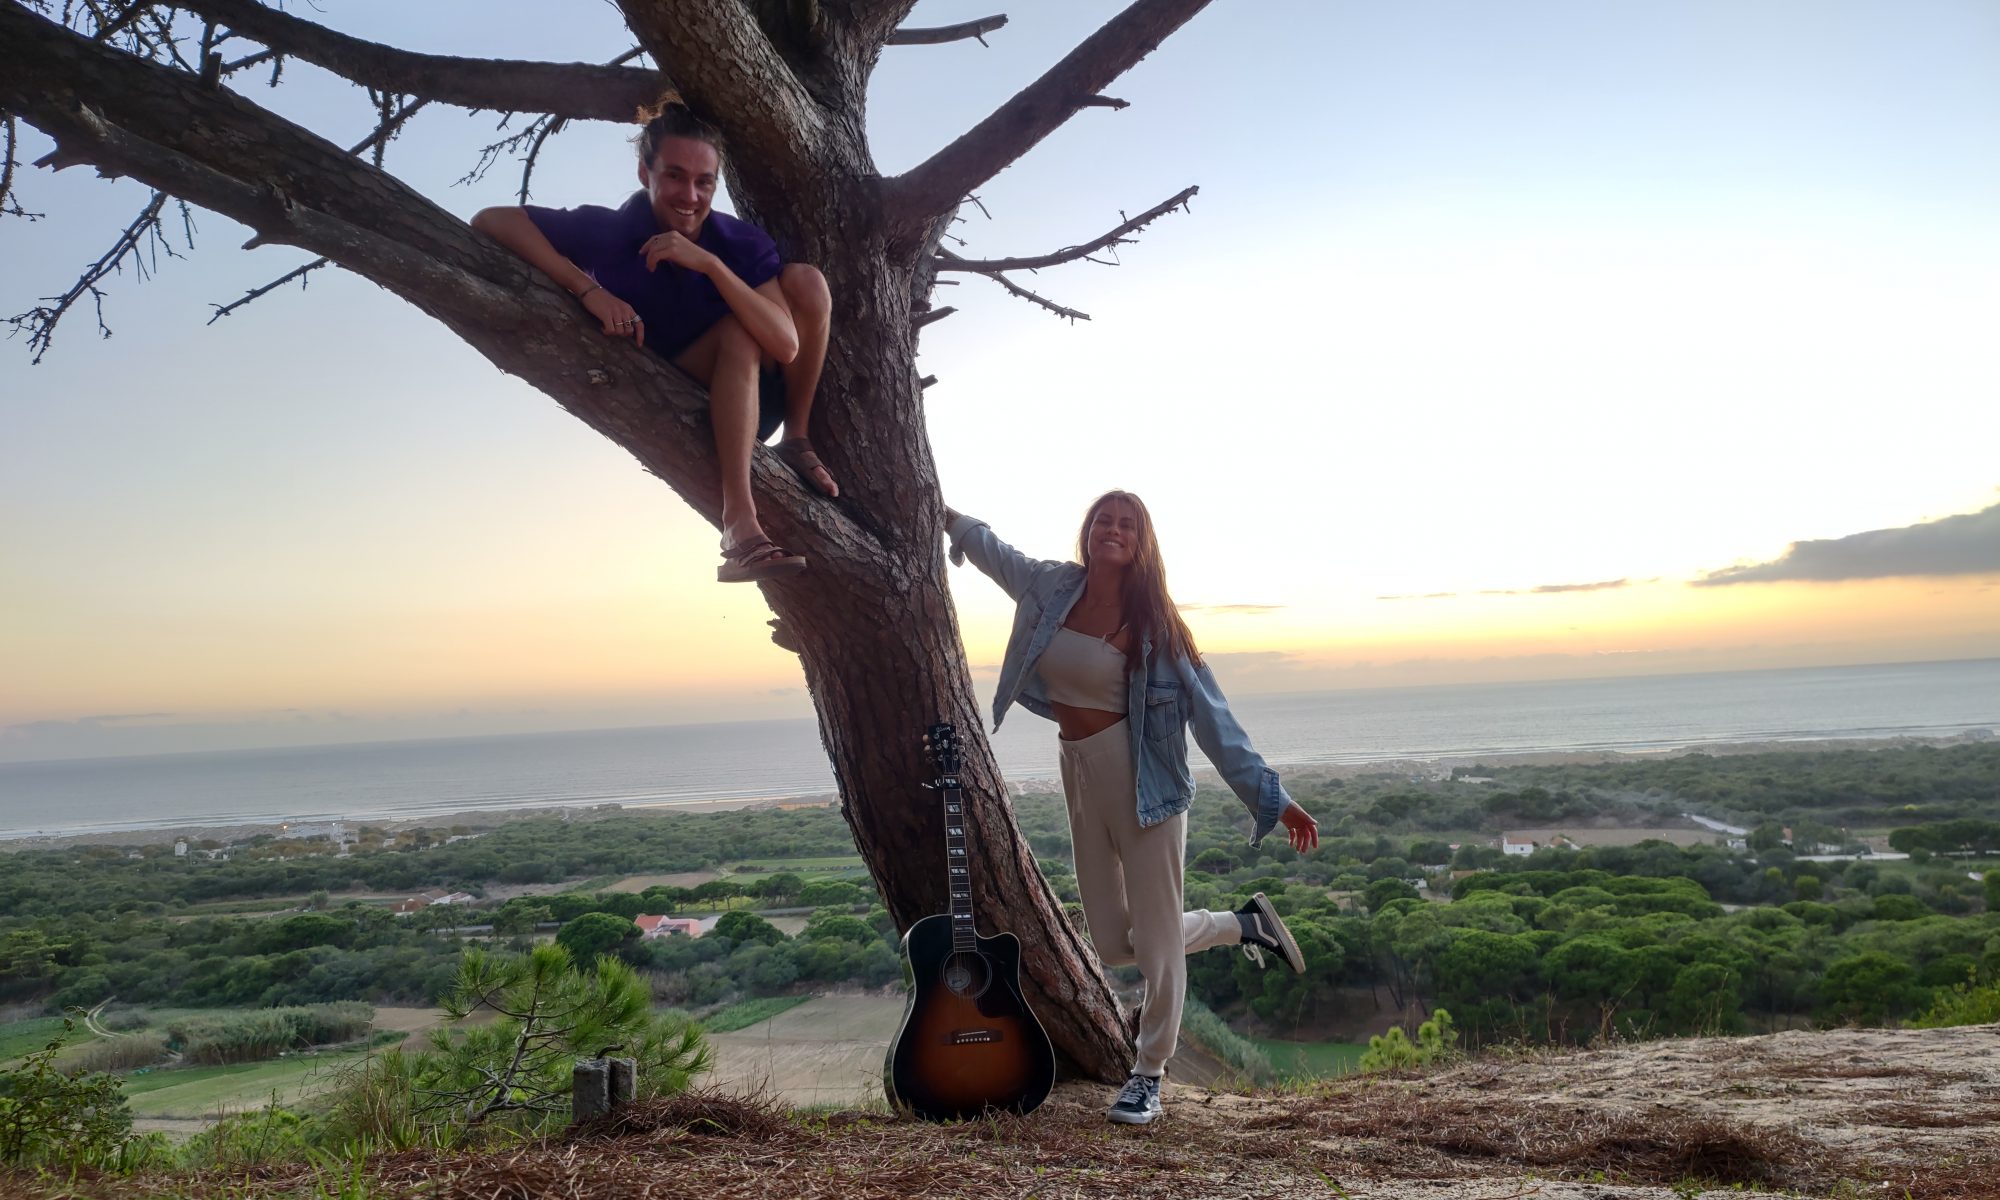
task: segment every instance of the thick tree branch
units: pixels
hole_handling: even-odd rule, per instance
[[[655,103],[671,86],[659,72],[641,68],[577,63],[490,60],[418,53],[356,38],[250,0],[179,0],[178,7],[261,43],[280,54],[297,57],[364,86],[463,107],[501,111],[549,113],[568,118],[631,123],[639,109]]]
[[[767,178],[782,176],[791,164],[815,162],[823,138],[824,115],[757,22],[750,6],[735,0],[616,0],[634,35],[673,78],[678,92],[690,107],[725,133],[731,156],[731,170]]]
[[[841,20],[856,33],[861,41],[879,46],[885,43],[915,6],[917,0],[823,0],[828,6],[838,11]]]
[[[386,287],[437,318],[502,369],[521,375],[594,428],[626,447],[711,521],[720,519],[719,490],[704,392],[653,355],[585,328],[568,294],[398,180],[228,91],[203,87],[194,75],[100,47],[10,0],[0,0],[0,110],[14,112],[57,142],[48,164],[91,164],[107,175],[125,175],[232,218],[258,232],[252,243],[301,246]],[[865,546],[876,542],[839,507],[815,502],[798,478],[766,451],[753,458],[753,481],[767,529],[790,544]]]
[[[1006,26],[1008,19],[1005,14],[997,14],[971,21],[937,27],[909,27],[896,29],[887,40],[887,45],[934,45],[969,39],[979,40],[985,46],[984,36]]]
[[[1197,186],[1191,186],[1136,217],[1127,218],[1117,227],[1096,239],[1039,256],[981,260],[967,259],[957,255],[941,256],[937,269],[989,274],[1013,270],[1035,270],[1081,260],[1106,249],[1135,241],[1132,235],[1164,215],[1187,206],[1199,190]]]
[[[1210,0],[1136,0],[1052,68],[955,141],[918,166],[887,183],[887,199],[896,220],[913,225],[951,210],[970,192],[1008,166],[1095,99],[1102,89],[1146,56],[1168,36],[1202,10]]]

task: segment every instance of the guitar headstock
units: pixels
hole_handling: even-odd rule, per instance
[[[958,776],[960,768],[959,750],[954,726],[949,723],[938,723],[929,727],[924,738],[934,771],[942,778]]]

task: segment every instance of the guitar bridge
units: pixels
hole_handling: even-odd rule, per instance
[[[965,1045],[995,1043],[1003,1040],[1002,1031],[995,1029],[973,1029],[969,1030],[954,1030],[948,1036],[948,1045]]]

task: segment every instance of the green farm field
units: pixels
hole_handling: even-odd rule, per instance
[[[42,1049],[62,1029],[63,1017],[38,1017],[0,1024],[0,1062],[8,1062]],[[95,1039],[78,1019],[75,1031],[68,1040],[68,1044],[74,1045]]]
[[[274,1101],[286,1105],[333,1085],[343,1071],[366,1060],[367,1050],[317,1055],[302,1055],[266,1062],[229,1066],[158,1069],[126,1077],[124,1086],[133,1114],[138,1117],[196,1119],[209,1118],[223,1113],[258,1109]]]

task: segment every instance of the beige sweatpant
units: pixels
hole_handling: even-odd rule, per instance
[[[1234,912],[1182,911],[1186,813],[1145,829],[1137,818],[1136,781],[1127,724],[1121,723],[1079,741],[1058,741],[1078,885],[1091,939],[1106,966],[1137,964],[1146,984],[1137,1040],[1136,1073],[1159,1077],[1175,1050],[1187,983],[1186,954],[1241,941],[1241,925]]]

